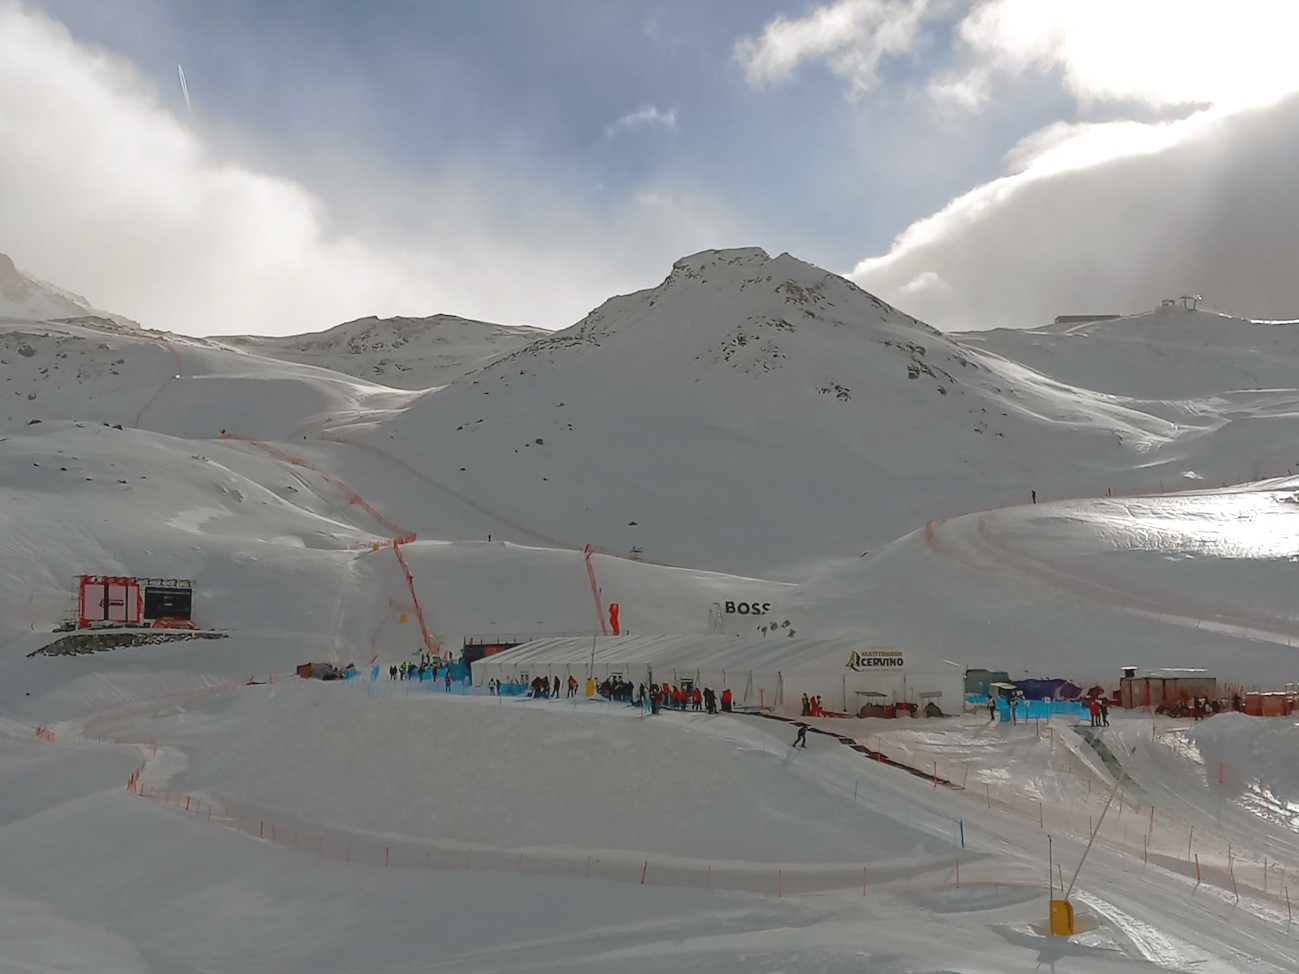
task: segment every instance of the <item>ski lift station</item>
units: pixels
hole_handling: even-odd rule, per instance
[[[504,684],[527,684],[541,675],[565,682],[572,675],[581,685],[591,676],[597,685],[609,678],[639,684],[665,683],[685,688],[731,689],[736,709],[759,709],[798,716],[803,694],[819,696],[824,710],[855,716],[871,705],[912,703],[921,713],[927,703],[933,702],[946,714],[960,714],[964,701],[964,665],[890,647],[872,647],[859,637],[793,638],[713,635],[570,637],[532,640],[472,663],[472,682],[479,687],[494,679]]]

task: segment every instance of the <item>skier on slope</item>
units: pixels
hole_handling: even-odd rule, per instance
[[[790,746],[806,748],[806,737],[808,725],[801,722],[798,726],[798,730],[795,742]]]

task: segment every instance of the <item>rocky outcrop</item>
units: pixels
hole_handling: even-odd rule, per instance
[[[220,631],[170,630],[110,630],[82,631],[65,636],[48,645],[28,654],[29,658],[38,655],[60,656],[89,654],[123,648],[195,640],[227,638],[228,633]]]

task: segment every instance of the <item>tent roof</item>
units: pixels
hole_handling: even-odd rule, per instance
[[[867,639],[852,637],[802,638],[713,635],[659,636],[631,636],[595,638],[595,661],[598,666],[639,665],[686,668],[712,671],[731,670],[837,673],[845,668],[850,652],[897,647],[872,646]],[[593,639],[580,637],[535,640],[484,658],[483,664],[572,666],[585,665],[591,661]],[[907,669],[917,673],[917,666],[932,672],[946,672],[949,664],[939,659],[925,656],[906,649]],[[954,666],[952,672],[964,672]]]

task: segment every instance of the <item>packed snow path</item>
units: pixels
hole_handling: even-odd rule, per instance
[[[1053,592],[1099,604],[1166,624],[1292,647],[1299,641],[1299,622],[1242,606],[1215,606],[1133,581],[1111,580],[1087,572],[1072,562],[1015,544],[1025,537],[1025,522],[1037,512],[1048,512],[1063,520],[1071,516],[1069,501],[960,516],[946,521],[931,522],[925,533],[927,548],[978,572],[995,571]],[[1158,500],[1175,503],[1167,494]]]

